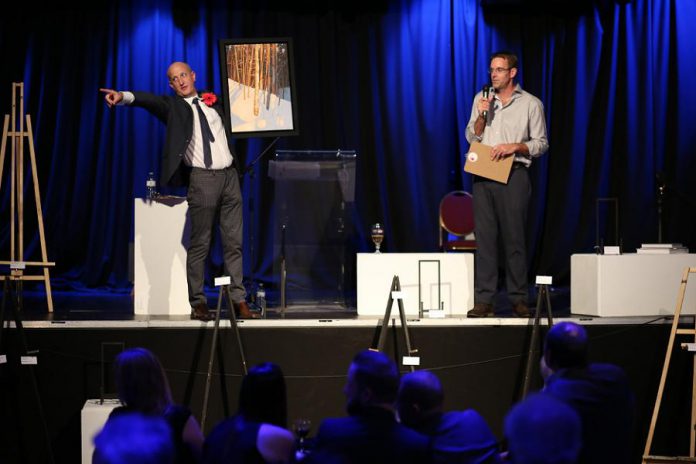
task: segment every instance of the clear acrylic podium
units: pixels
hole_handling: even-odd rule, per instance
[[[275,188],[274,203],[274,280],[277,284],[279,306],[284,310],[284,305],[314,305],[322,308],[333,307],[342,309],[354,305],[355,291],[355,262],[356,242],[354,220],[356,156],[355,151],[334,150],[330,151],[277,151],[274,159],[269,162],[269,175],[274,181]]]

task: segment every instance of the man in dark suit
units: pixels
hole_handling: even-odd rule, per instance
[[[347,398],[347,411],[350,417],[326,419],[321,423],[316,439],[317,455],[329,455],[345,458],[348,462],[365,464],[374,463],[422,463],[429,462],[429,440],[424,436],[400,424],[396,420],[393,407],[399,383],[397,368],[391,360],[382,353],[368,350],[359,353],[355,356],[349,370],[344,392]]]
[[[620,367],[610,364],[588,363],[588,338],[585,329],[580,325],[570,322],[561,322],[552,327],[545,338],[544,353],[541,362],[541,368],[545,381],[544,393],[551,395],[571,406],[578,414],[582,423],[582,447],[578,463],[585,464],[620,464],[630,462],[632,443],[634,410],[633,397],[626,374]]]
[[[122,105],[138,106],[145,109],[167,125],[160,177],[162,184],[172,186],[188,186],[187,200],[191,225],[190,241],[187,252],[187,275],[189,299],[192,309],[191,318],[206,321],[212,319],[204,291],[204,277],[205,261],[209,251],[215,219],[218,214],[224,254],[225,267],[231,279],[231,294],[234,306],[240,317],[253,317],[245,300],[246,294],[243,284],[242,255],[242,202],[238,175],[234,165],[234,153],[228,128],[220,100],[212,93],[199,94],[195,87],[196,75],[187,63],[175,62],[169,66],[167,73],[169,84],[176,95],[159,96],[144,92],[122,92],[109,89],[100,89],[105,95],[107,106]]]
[[[421,370],[407,374],[402,377],[396,401],[397,409],[401,423],[430,438],[433,458],[432,463],[453,464],[499,464],[499,453],[497,440],[481,415],[473,409],[443,413],[444,392],[440,381],[432,372]]]

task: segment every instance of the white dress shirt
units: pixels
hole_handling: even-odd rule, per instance
[[[233,163],[233,158],[229,150],[223,121],[218,112],[213,108],[209,107],[197,96],[183,98],[191,107],[193,115],[193,126],[192,137],[188,145],[185,155],[185,161],[187,165],[198,168],[206,169],[223,169],[228,167]],[[212,166],[206,168],[204,161],[204,153],[203,149],[201,128],[199,118],[199,114],[193,103],[194,98],[199,98],[199,105],[206,117],[215,141],[211,143]],[[121,104],[128,105],[132,104],[135,100],[134,94],[127,91],[122,91],[123,99]]]

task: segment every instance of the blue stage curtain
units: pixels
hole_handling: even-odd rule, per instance
[[[120,288],[128,285],[128,244],[133,238],[133,197],[144,195],[147,172],[158,171],[164,130],[160,123],[141,109],[106,109],[98,87],[169,92],[165,69],[175,59],[189,62],[198,75],[198,88],[221,90],[217,39],[237,37],[294,37],[301,136],[282,139],[276,148],[301,149],[341,148],[358,150],[357,218],[358,249],[370,250],[368,225],[379,220],[386,226],[386,251],[435,251],[437,244],[437,208],[440,198],[451,189],[471,189],[471,178],[461,171],[468,145],[464,136],[474,94],[486,83],[490,52],[508,48],[520,56],[520,84],[544,101],[551,150],[531,167],[534,191],[529,228],[531,273],[551,274],[567,282],[571,253],[592,251],[595,239],[595,198],[618,197],[621,205],[620,226],[625,251],[657,239],[656,174],[662,171],[669,185],[665,214],[665,239],[696,247],[696,222],[690,184],[694,171],[696,89],[689,83],[696,67],[696,43],[693,32],[696,8],[692,0],[651,0],[582,2],[571,12],[516,6],[482,6],[478,0],[376,0],[369,10],[356,11],[348,2],[325,2],[295,10],[278,2],[206,2],[152,1],[123,1],[76,10],[60,8],[11,11],[0,18],[0,49],[3,55],[3,72],[0,76],[0,111],[9,112],[10,82],[25,81],[27,110],[33,118],[50,258],[59,264],[54,274],[78,286]],[[263,160],[252,177],[245,177],[245,274],[272,280],[273,188]],[[6,162],[2,187],[1,251],[9,256],[9,198]],[[270,139],[254,139],[237,142],[239,158],[249,161],[265,148]],[[27,238],[29,256],[39,254],[36,235]],[[27,231],[36,230],[30,201],[26,211]],[[249,255],[250,229],[255,235],[254,257]],[[219,269],[222,260],[216,252],[211,266]],[[602,215],[602,235],[607,218]]]

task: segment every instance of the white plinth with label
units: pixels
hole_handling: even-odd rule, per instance
[[[615,256],[588,254],[576,254],[571,256],[571,313],[598,316],[657,316],[674,314],[682,275],[685,267],[696,267],[696,254],[637,254],[633,253]],[[696,314],[696,278],[692,278],[688,284],[684,302],[681,314]]]
[[[92,461],[92,456],[94,449],[93,440],[95,435],[100,432],[107,420],[112,410],[120,405],[120,401],[115,399],[105,399],[103,405],[99,399],[88,399],[85,403],[81,412],[81,460],[82,464],[90,464]]]
[[[134,275],[134,311],[136,315],[188,315],[191,310],[188,300],[186,273],[186,246],[188,242],[187,213],[187,203],[184,197],[167,197],[152,202],[142,199],[135,199]]]
[[[386,308],[393,277],[398,274],[402,291],[405,311],[408,316],[419,316],[419,268],[421,277],[420,291],[424,309],[439,310],[438,295],[438,263],[440,275],[440,296],[445,316],[461,316],[474,306],[474,254],[468,253],[357,253],[357,310],[359,316],[383,316]],[[398,306],[396,300],[392,308],[392,316],[398,317]]]

